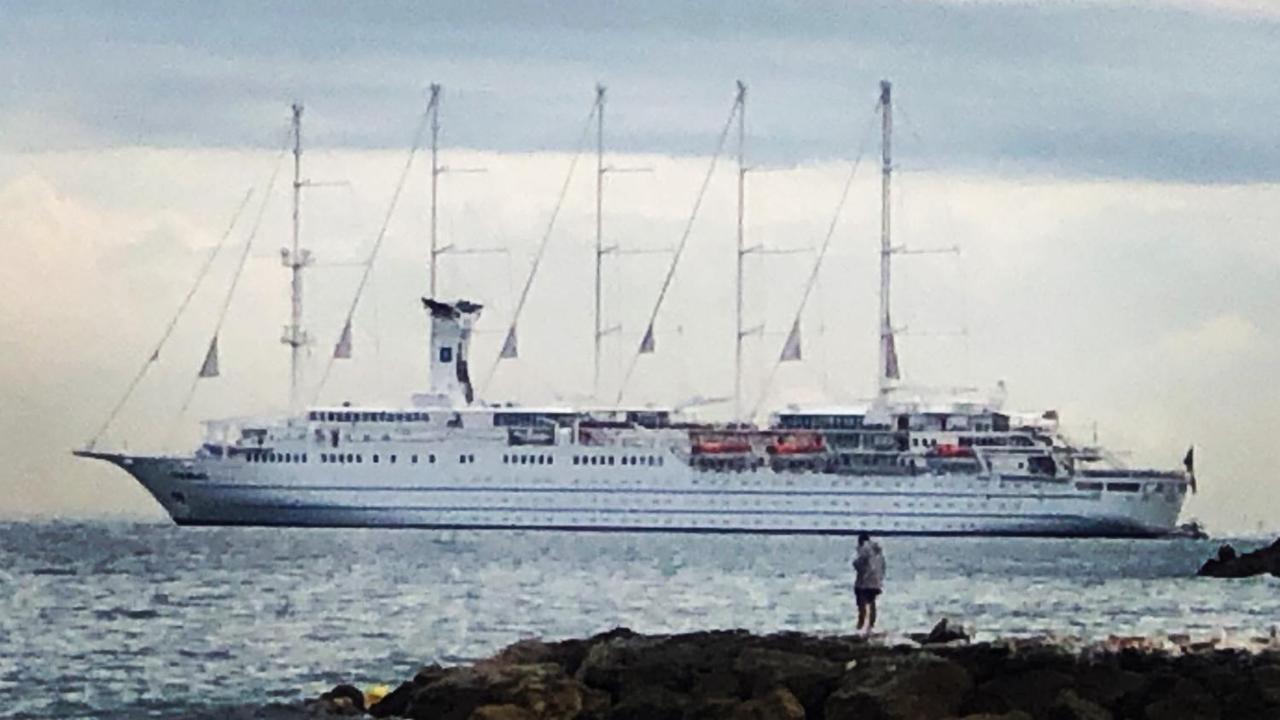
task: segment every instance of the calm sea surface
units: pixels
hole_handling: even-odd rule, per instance
[[[427,662],[453,663],[478,658],[525,636],[578,637],[622,625],[645,633],[727,628],[835,633],[851,631],[850,540],[841,538],[348,530],[181,529],[164,524],[0,524],[0,716],[125,718],[191,716],[226,706],[243,706],[310,697],[341,681],[398,683]],[[889,584],[881,605],[882,622],[890,632],[925,629],[944,614],[976,626],[981,636],[1058,632],[1086,637],[1167,631],[1263,633],[1280,620],[1280,581],[1270,578],[1223,582],[1190,577],[1217,542],[885,538]]]

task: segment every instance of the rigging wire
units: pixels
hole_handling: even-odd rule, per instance
[[[875,111],[880,110],[878,101],[865,131],[855,159],[851,165],[839,199],[813,267],[807,281],[798,307],[790,327],[793,329],[798,326],[807,303],[818,278],[822,265],[847,201],[851,188],[868,145],[875,118]],[[783,361],[781,354],[771,368],[751,414],[753,418],[757,416],[763,403],[767,399],[769,391],[778,369]],[[787,339],[792,338],[789,330]]]
[[[414,133],[411,147],[399,177],[379,230],[375,239],[368,258],[364,264],[363,272],[342,327],[345,329],[350,324],[359,305],[364,290],[370,279],[371,271],[381,246],[386,237],[389,225],[406,183],[415,157],[419,149],[430,119],[430,108],[423,114]],[[317,401],[327,382],[336,359],[335,354],[330,353],[325,369],[313,395],[313,403]]]
[[[734,120],[742,107],[742,101],[740,96],[735,101],[730,113],[720,133],[716,148],[700,187],[691,212],[687,221],[646,326],[645,334],[631,361],[619,387],[614,405],[620,405],[628,382],[634,371],[645,346],[645,341],[651,338],[653,326],[672,281],[680,259],[690,237],[691,232],[715,169],[722,153]]]
[[[519,319],[553,232],[558,217],[562,208],[578,163],[584,150],[600,104],[596,101],[587,117],[578,143],[549,219],[515,308],[508,331],[498,355],[491,366],[484,383],[486,390],[490,384],[503,357],[502,351],[506,349],[506,339],[514,336]]]
[[[254,241],[262,224],[269,201],[285,157],[290,152],[287,146],[282,148],[278,154],[262,199],[258,207],[255,219],[240,255],[232,280],[219,311],[211,338],[214,343],[220,333],[240,278],[242,275]],[[180,424],[176,421],[183,417],[193,398],[202,375],[198,372],[190,386],[171,429],[170,438]]]
[[[140,383],[151,367],[159,360],[160,352],[172,334],[179,320],[186,310],[237,224],[253,193],[252,186],[246,192],[233,214],[230,222],[214,247],[198,271],[193,283],[174,314],[163,331],[153,350],[127,387],[123,395],[112,409],[105,421],[86,446],[91,451],[109,428],[133,394]]]

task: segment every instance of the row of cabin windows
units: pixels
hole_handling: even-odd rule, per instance
[[[514,464],[525,465],[529,464],[544,465],[550,465],[554,464],[554,457],[549,455],[531,455],[503,454],[503,464]]]
[[[576,415],[569,413],[535,413],[523,412],[519,413],[507,412],[495,412],[493,416],[493,426],[498,427],[516,427],[565,425],[571,423]]]
[[[622,456],[616,459],[616,463],[626,466],[663,466],[663,458],[659,456]],[[611,466],[615,465],[615,456],[573,456],[573,465]]]
[[[358,411],[309,411],[308,416],[309,421],[326,422],[429,422],[429,414],[424,412]]]
[[[307,462],[307,455],[304,453],[278,453],[268,451],[264,452],[251,452],[246,455],[246,461],[256,463],[303,463]]]
[[[320,458],[321,463],[346,464],[350,463],[355,464],[363,463],[364,456],[360,453],[348,453],[344,454],[338,453],[321,453]],[[395,453],[387,456],[387,464],[395,464],[397,460]],[[427,454],[424,459],[429,463],[436,463],[436,458],[434,454]],[[411,464],[419,464],[419,454],[409,455]],[[382,458],[379,454],[372,454],[371,461],[376,464],[381,462]]]
[[[1142,488],[1140,483],[1125,482],[1105,483],[1105,490],[1112,492],[1137,492]],[[1101,491],[1104,487],[1102,482],[1076,482],[1076,489],[1083,491]]]

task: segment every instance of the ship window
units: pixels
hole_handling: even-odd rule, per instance
[[[572,460],[572,464],[575,465],[580,465],[579,460],[580,460],[579,456],[573,456]]]
[[[611,466],[614,465],[615,460],[614,456],[608,456],[607,460],[607,464]]]
[[[355,462],[358,463],[362,463],[363,459],[363,455],[361,454],[356,454],[355,458]]]
[[[396,461],[396,455],[392,454],[393,455],[389,455],[389,463],[393,465]],[[304,462],[305,460],[305,454],[304,456]]]
[[[372,462],[375,463],[379,463],[380,459],[379,455],[375,453],[375,454],[372,455]]]
[[[432,464],[436,462],[436,456],[433,454],[429,454],[428,458],[428,462]]]
[[[1077,489],[1084,491],[1098,491],[1102,489],[1103,485],[1101,482],[1078,482],[1076,485]]]
[[[411,464],[417,464],[418,462],[418,455],[414,454],[412,455],[411,456]]]
[[[1106,483],[1106,491],[1127,492],[1138,492],[1140,489],[1140,483],[1120,482],[1114,483]]]
[[[439,361],[443,363],[448,363],[452,362],[452,347],[440,347],[439,357]]]
[[[464,455],[460,455],[459,458],[459,463],[465,463],[466,461],[466,456]]]

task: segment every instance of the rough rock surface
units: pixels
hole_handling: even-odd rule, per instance
[[[358,706],[359,690],[343,685],[301,707],[307,717],[368,716],[430,720],[1226,720],[1280,719],[1280,651],[1253,653],[1214,649],[1197,652],[1183,646],[1171,652],[1132,648],[1071,651],[1050,641],[1016,640],[987,643],[890,647],[854,637],[820,637],[793,633],[759,636],[742,631],[701,632],[652,637],[617,629],[591,638],[550,643],[526,639],[475,665],[454,667],[428,666],[366,710]]]
[[[1270,545],[1241,555],[1229,544],[1224,544],[1219,548],[1217,556],[1206,561],[1197,572],[1197,576],[1221,578],[1240,578],[1266,574],[1280,577],[1280,538]]]

